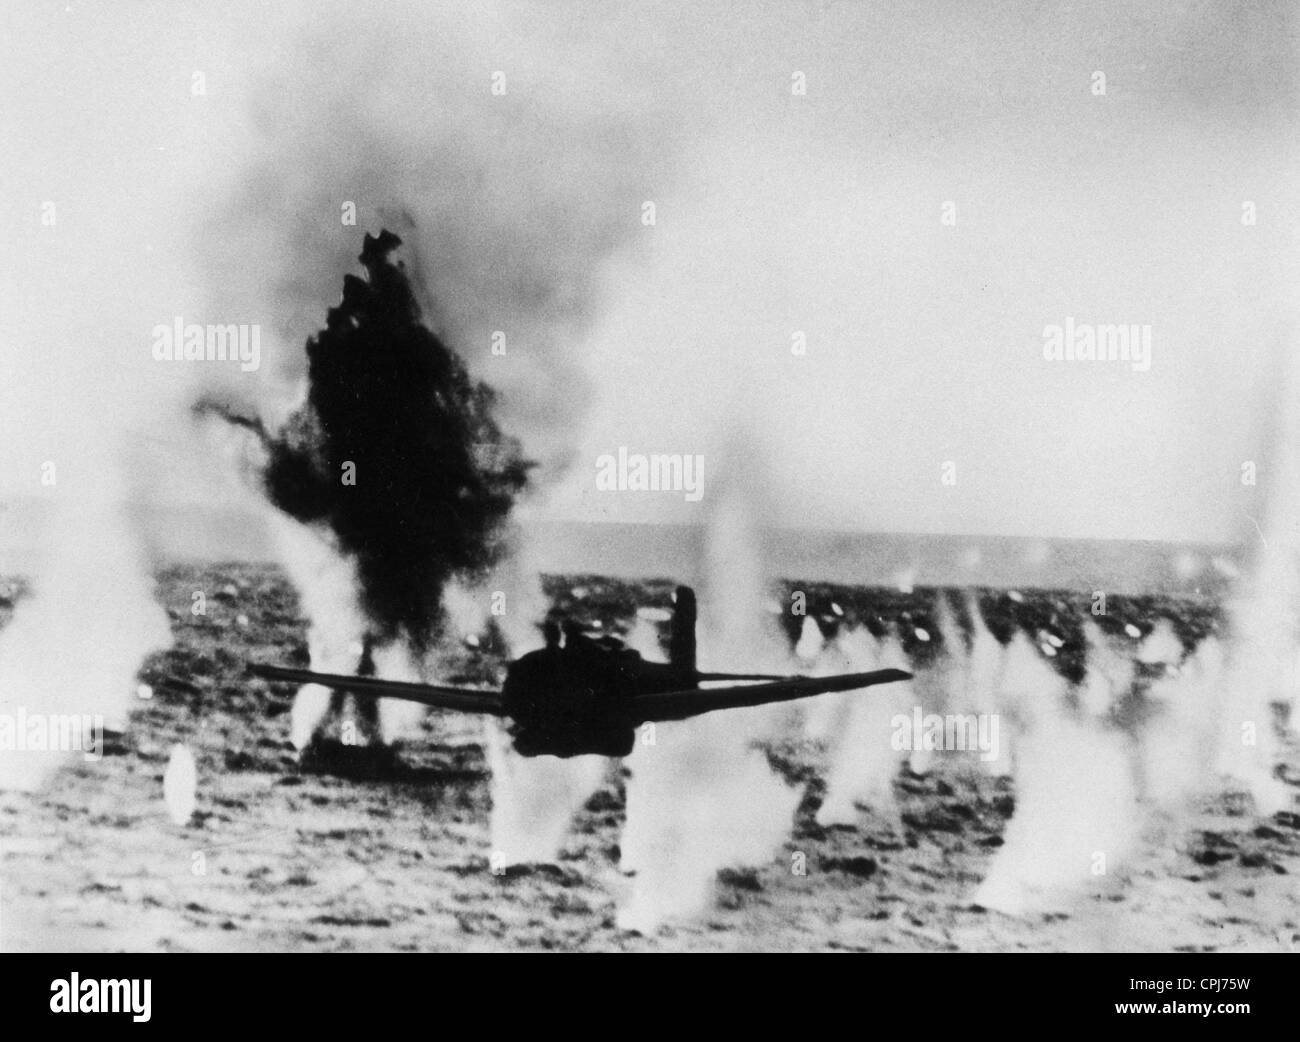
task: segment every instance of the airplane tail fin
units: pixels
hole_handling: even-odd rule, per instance
[[[691,588],[686,586],[678,586],[676,592],[669,647],[669,662],[680,673],[694,675],[697,669],[696,637],[697,609],[695,594]]]

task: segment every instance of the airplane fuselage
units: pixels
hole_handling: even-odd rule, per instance
[[[672,665],[648,662],[638,652],[622,647],[606,647],[585,637],[571,635],[563,648],[555,645],[524,655],[510,665],[503,689],[504,706],[516,750],[524,756],[549,755],[564,757],[587,754],[619,757],[629,755],[635,743],[635,724],[628,721],[626,699],[633,695],[674,691],[696,686],[693,671],[684,671]]]

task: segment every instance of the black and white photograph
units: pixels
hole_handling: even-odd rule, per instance
[[[1287,0],[548,1],[14,0],[4,6],[0,113],[0,952],[120,959],[50,962],[35,1009],[155,1021],[170,953],[1105,953],[1117,982],[1092,996],[1107,1013],[1242,1016],[1263,1004],[1231,960],[1300,952],[1300,7]],[[1178,954],[1178,980],[1147,979],[1122,959]]]

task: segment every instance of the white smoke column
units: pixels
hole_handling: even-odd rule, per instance
[[[1274,729],[1272,701],[1289,702],[1294,667],[1289,632],[1284,632],[1288,617],[1281,610],[1279,601],[1261,597],[1236,602],[1230,609],[1230,646],[1227,669],[1219,702],[1220,710],[1216,725],[1217,739],[1216,772],[1245,784],[1253,796],[1258,814],[1269,815],[1292,806],[1294,798],[1286,785],[1273,774],[1280,751]]]
[[[178,743],[173,745],[163,780],[164,802],[173,823],[179,826],[186,826],[192,818],[197,802],[197,766],[193,755],[187,746]]]
[[[710,714],[679,723],[657,724],[652,745],[640,740],[628,762],[632,772],[627,787],[627,821],[622,843],[623,866],[636,871],[630,896],[620,906],[617,919],[622,928],[650,932],[666,919],[697,915],[708,907],[717,873],[721,868],[766,862],[773,857],[790,830],[799,794],[777,777],[754,742],[771,734],[774,722],[786,715],[779,706]],[[700,594],[699,658],[703,670],[741,669],[775,673],[788,664],[785,636],[764,608],[767,597],[755,517],[761,516],[754,482],[736,483],[718,491],[709,526],[703,584]]]
[[[1143,728],[1138,745],[1142,794],[1168,811],[1184,810],[1188,798],[1210,792],[1213,784],[1212,770],[1217,742],[1217,713],[1225,683],[1225,649],[1217,637],[1205,637],[1180,667],[1151,683],[1146,696],[1154,715]]]
[[[665,613],[661,619],[658,609],[643,608],[639,609],[626,642],[628,647],[642,655],[649,662],[664,662],[668,659],[663,650],[659,632],[654,623],[671,621],[671,613]],[[623,877],[621,881],[626,884],[626,877],[635,875],[639,867],[636,860],[644,850],[644,844],[635,842],[630,849],[626,830],[620,848],[621,853],[618,868]],[[633,890],[625,885],[616,890],[617,899],[621,904],[630,898]],[[643,729],[638,737],[643,743],[652,737],[657,741],[658,727],[649,730]],[[638,829],[645,831],[638,822]]]
[[[487,745],[488,764],[492,775],[492,812],[490,822],[491,865],[496,870],[513,864],[553,862],[557,859],[575,814],[603,781],[609,762],[600,756],[578,756],[565,759],[553,756],[523,757],[514,752],[503,726],[493,720],[488,728]]]
[[[179,199],[193,186],[201,148],[172,164],[152,146],[164,98],[147,101],[148,91],[132,70],[117,80],[110,71],[127,67],[140,35],[106,19],[67,19],[57,27],[40,13],[13,11],[8,29],[28,43],[15,47],[3,73],[6,108],[24,145],[0,165],[0,197],[47,199],[47,222],[10,221],[11,244],[0,264],[0,512],[0,546],[6,574],[22,573],[30,590],[0,635],[0,711],[102,716],[107,725],[125,727],[144,657],[172,641],[167,615],[154,599],[155,547],[149,544],[149,495],[160,486],[155,469],[170,464],[182,438],[173,436],[184,414],[175,391],[186,379],[152,361],[149,331],[184,310],[190,277],[179,257],[177,227],[185,222]],[[0,752],[0,786],[39,787],[65,756]],[[73,82],[77,75],[114,86],[111,90],[53,92],[48,84]],[[50,31],[65,37],[46,49],[35,41]],[[151,458],[142,448],[162,446]],[[76,163],[58,161],[75,152]]]
[[[970,666],[966,696],[966,704],[978,712],[992,711],[996,696],[995,688],[1003,666],[1004,650],[987,626],[977,596],[970,590],[966,600],[971,629]]]
[[[367,623],[359,602],[355,564],[336,549],[328,532],[301,523],[267,506],[267,515],[279,557],[299,595],[301,611],[308,621],[307,636],[310,666],[314,671],[355,675],[361,660]],[[301,686],[294,701],[291,719],[291,740],[298,751],[306,748],[325,722],[331,699],[331,689],[315,683]]]
[[[838,640],[827,642],[820,626],[812,616],[806,616],[801,626],[800,635],[793,649],[788,672],[811,676],[826,676],[847,671],[845,660]],[[840,710],[841,701],[850,694],[814,698],[802,708],[804,735],[812,741],[823,741],[833,736],[845,716]]]
[[[968,710],[980,714],[997,713],[997,688],[1004,669],[1005,650],[987,626],[975,592],[969,590],[966,601],[971,627],[971,639],[965,683],[965,704]],[[1005,733],[1001,733],[998,757],[990,761],[979,759],[982,769],[995,776],[1005,776],[1011,774],[1011,757]]]
[[[940,685],[946,705],[964,711],[969,708],[964,702],[969,666],[969,650],[965,636],[953,611],[946,590],[938,590],[935,598],[934,621],[940,640],[940,651],[934,668],[946,681]]]
[[[969,654],[965,638],[952,611],[945,591],[939,590],[935,596],[934,625],[940,638],[939,649],[924,667],[916,669],[916,677],[913,682],[923,714],[935,713],[941,715],[952,712],[966,712],[970,708],[964,704],[970,667]],[[936,751],[914,747],[910,759],[910,767],[916,774],[924,774],[933,767]],[[974,758],[963,756],[961,760],[968,764]]]
[[[936,662],[919,672],[918,685],[922,693],[922,711],[980,715],[996,713],[998,688],[1004,673],[1005,651],[988,629],[973,591],[968,591],[966,600],[971,622],[970,640],[963,633],[946,594],[941,590],[937,598],[935,618],[943,649]],[[1001,732],[996,758],[990,759],[962,755],[955,761],[961,770],[969,769],[995,775],[1009,775],[1011,759]]]
[[[1007,742],[1014,728],[1014,770],[1017,804],[1001,847],[973,900],[982,906],[1016,915],[1067,905],[1101,886],[1123,862],[1137,840],[1139,825],[1131,764],[1123,737],[1066,711],[1064,681],[1052,670],[1023,632],[1017,632],[1008,646],[1000,690],[1002,702],[1001,741]]]
[[[1081,708],[1095,720],[1102,720],[1122,698],[1127,697],[1132,690],[1135,674],[1134,659],[1116,647],[1115,642],[1105,634],[1091,617],[1085,617],[1082,626],[1086,648],[1086,674],[1081,685],[1076,689]]]
[[[914,705],[921,707],[922,714],[941,712],[946,703],[949,690],[947,686],[953,680],[953,670],[941,659],[937,662],[932,662],[921,668],[911,667],[915,678],[908,684],[914,696]],[[924,747],[918,736],[913,736],[914,740],[907,758],[908,768],[913,774],[924,776],[933,769],[938,750]],[[899,637],[899,647],[903,646]]]
[[[794,655],[806,665],[814,663],[822,653],[825,646],[825,639],[820,627],[812,616],[805,616],[801,629],[800,636],[795,646]]]
[[[520,530],[510,534],[510,551],[494,570],[486,586],[491,595],[502,593],[504,613],[492,616],[504,640],[510,657],[515,658],[542,646],[541,625],[550,608],[550,602],[543,588],[542,577],[530,541]]]
[[[401,699],[377,699],[377,711],[380,743],[390,745],[400,740],[418,737],[421,723],[428,711],[422,704]],[[423,660],[415,656],[405,642],[395,642],[373,650],[376,675],[388,679],[407,682],[434,682],[442,679],[428,675]]]
[[[15,717],[20,708],[27,714],[98,716],[115,727],[123,727],[136,689],[136,674],[147,654],[168,647],[172,638],[166,614],[153,598],[153,579],[122,494],[127,485],[121,472],[117,445],[104,433],[79,446],[74,468],[67,456],[55,488],[54,521],[45,534],[45,554],[31,577],[32,595],[18,605],[12,620],[0,633],[0,712]],[[0,751],[0,788],[36,789],[71,757],[65,752]]]
[[[543,756],[524,757],[515,752],[504,722],[489,718],[486,722],[486,751],[491,777],[490,858],[494,871],[513,864],[556,862],[574,817],[607,776],[608,760],[599,756],[577,756],[566,758]]]
[[[915,699],[910,680],[834,696],[836,713],[831,729],[825,799],[815,815],[818,825],[855,824],[858,804],[868,804],[875,811],[888,817],[897,817],[897,803],[892,783],[906,754],[892,747],[893,719],[896,715],[910,715]],[[855,627],[842,633],[836,640],[848,671],[856,672],[887,668],[909,668],[896,638],[889,638],[883,648],[865,627]]]
[[[1185,650],[1173,627],[1172,622],[1166,617],[1161,617],[1139,646],[1135,657],[1137,661],[1147,665],[1176,665],[1182,660]]]
[[[1291,726],[1295,727],[1297,639],[1297,621],[1300,616],[1300,540],[1295,519],[1300,515],[1300,353],[1284,342],[1277,348],[1277,394],[1266,459],[1261,468],[1266,497],[1263,519],[1248,528],[1254,550],[1247,578],[1236,586],[1229,608],[1228,661],[1218,723],[1217,771],[1246,784],[1254,797],[1257,813],[1269,814],[1293,806],[1292,792],[1273,774],[1279,751],[1274,729],[1272,703],[1291,706]]]

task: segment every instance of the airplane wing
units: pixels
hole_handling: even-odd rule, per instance
[[[797,700],[825,693],[848,691],[875,685],[910,679],[911,673],[896,669],[884,669],[871,672],[820,677],[795,677],[768,683],[634,695],[627,699],[627,712],[633,725],[649,722],[675,721],[719,710],[751,707],[779,702]]]
[[[501,692],[494,690],[452,687],[386,680],[378,678],[316,672],[270,665],[250,664],[249,672],[264,679],[302,684],[314,683],[364,696],[404,699],[436,708],[498,716],[505,716]]]

